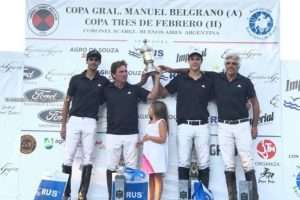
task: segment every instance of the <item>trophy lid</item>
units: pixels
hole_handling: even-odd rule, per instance
[[[145,52],[148,51],[149,52],[153,50],[154,49],[147,44],[149,41],[146,39],[143,40],[144,45],[142,46],[141,50]]]

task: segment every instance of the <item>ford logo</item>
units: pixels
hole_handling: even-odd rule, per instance
[[[42,74],[41,70],[38,69],[33,67],[28,66],[24,66],[24,70],[23,79],[26,80],[32,80],[37,78],[41,76]]]
[[[54,89],[46,88],[38,88],[27,91],[24,95],[25,97],[28,101],[44,103],[57,102],[62,101],[64,98],[64,93],[63,93],[60,91]]]
[[[58,109],[48,109],[50,110],[46,110],[39,113],[38,116],[40,120],[51,123],[61,123],[62,121],[62,110]]]

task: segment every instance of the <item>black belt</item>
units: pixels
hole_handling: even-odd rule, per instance
[[[92,118],[96,120],[97,122],[98,120],[98,115],[97,117],[87,116],[80,115],[76,114],[71,114],[70,117],[72,116],[76,117],[85,118]]]
[[[207,124],[208,122],[208,120],[180,120],[178,123],[178,125],[183,124],[193,125],[194,126]]]
[[[237,124],[249,121],[249,119],[247,118],[243,119],[231,120],[225,120],[219,119],[218,121],[222,123],[231,124]]]

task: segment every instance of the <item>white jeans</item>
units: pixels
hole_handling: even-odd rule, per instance
[[[81,142],[82,148],[82,152],[83,160],[82,158],[83,165],[92,164],[92,156],[94,149],[95,145],[96,125],[96,120],[92,118],[82,117],[71,116],[67,124],[66,129],[66,137],[65,150],[64,165],[72,166],[72,165],[76,151],[80,142]]]
[[[252,142],[251,131],[249,122],[245,122],[237,124],[232,124],[218,123],[218,137],[221,153],[224,163],[225,167],[225,171],[235,171],[235,146],[236,146],[241,162],[242,168],[243,166],[244,171],[249,171],[253,169],[253,159],[251,151],[252,149]]]
[[[194,141],[195,149],[197,156],[197,162],[199,169],[204,169],[208,167],[209,167],[209,137],[208,126],[207,124],[195,126],[190,125],[186,124],[180,124],[177,128],[177,137],[178,155],[179,167],[184,167],[189,168],[191,163],[191,158],[193,141]]]
[[[107,160],[107,169],[112,170],[116,170],[116,169],[119,164],[121,156],[122,150],[123,147],[123,153],[125,164],[125,166],[135,168],[137,168],[138,158],[138,149],[136,145],[138,141],[138,134],[126,135],[106,134],[106,140]]]

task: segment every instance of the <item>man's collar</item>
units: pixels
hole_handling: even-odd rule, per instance
[[[190,79],[195,80],[193,78],[189,76],[189,72],[187,73],[182,74],[182,76],[186,79]],[[205,76],[205,72],[204,71],[200,71],[201,76],[199,76],[201,77],[196,80],[200,80]]]
[[[108,87],[112,88],[116,88],[120,89],[119,86],[118,88],[115,84],[115,80],[114,82],[110,82],[108,86]],[[124,88],[128,88],[130,86],[128,82],[126,82],[123,88],[121,88],[122,90]]]
[[[242,77],[238,72],[236,76],[233,80],[240,80]],[[222,73],[221,72],[221,77],[224,79],[228,80],[226,74],[226,72]]]
[[[80,78],[87,78],[86,75],[87,70],[85,70],[80,74]],[[97,71],[94,78],[92,79],[96,79],[100,78],[100,74],[99,71]]]

